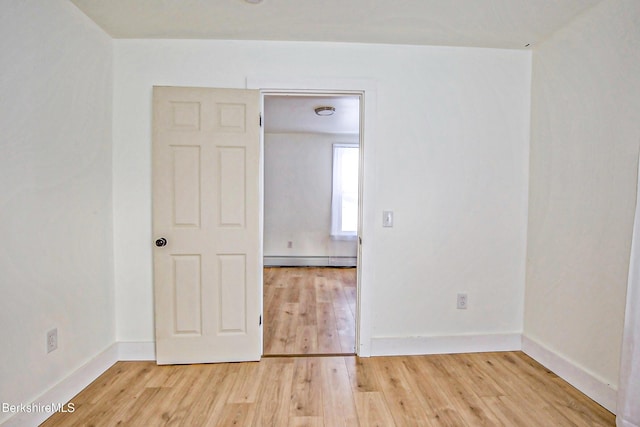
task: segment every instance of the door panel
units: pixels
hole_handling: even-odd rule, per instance
[[[175,201],[173,201],[174,219],[173,226],[181,226],[198,228],[200,225],[200,204],[201,200],[200,187],[200,165],[201,163],[199,146],[171,146],[173,165],[173,188]]]
[[[245,276],[246,266],[246,257],[243,255],[219,255],[220,277],[220,332],[225,333],[244,333],[246,329],[246,282]],[[243,283],[245,286],[239,286]]]
[[[157,360],[159,364],[220,362],[260,360],[260,314],[259,157],[259,92],[247,90],[195,88],[154,87],[153,163],[153,230],[155,239],[166,238],[166,246],[154,247],[154,283]]]
[[[244,147],[221,147],[217,150],[220,161],[219,169],[220,173],[219,182],[221,183],[219,204],[220,208],[220,225],[223,227],[244,227],[246,212],[245,206],[246,194],[245,178],[246,172],[246,156]]]
[[[201,261],[201,257],[197,255],[176,255],[172,256],[173,266],[173,273],[171,286],[175,291],[175,296],[174,305],[175,325],[174,334],[201,335],[201,327],[202,323],[201,314],[202,300]]]

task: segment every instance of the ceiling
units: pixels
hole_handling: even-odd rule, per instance
[[[316,41],[457,46],[521,49],[537,43],[601,0],[349,0],[264,0],[259,4],[252,4],[244,0],[70,0],[114,38],[230,39],[243,40]]]
[[[252,4],[244,0],[69,0],[114,38],[259,40],[375,43],[524,49],[532,47],[601,0],[317,0],[264,0],[258,4]],[[283,133],[300,132],[355,134],[359,132],[359,97],[269,96],[265,98],[265,132]],[[317,117],[313,108],[322,105],[335,106],[336,112],[332,117]]]
[[[264,97],[264,111],[265,133],[323,133],[346,134],[358,134],[360,124],[359,119],[360,105],[358,96],[276,96],[272,95]],[[314,109],[322,106],[330,106],[335,108],[335,114],[325,117],[316,115]]]

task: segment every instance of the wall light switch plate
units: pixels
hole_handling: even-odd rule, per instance
[[[466,293],[460,293],[458,294],[457,295],[457,309],[467,309],[468,305],[468,297]]]
[[[393,227],[393,211],[383,211],[383,227]]]
[[[46,340],[47,353],[49,353],[57,349],[58,345],[58,339],[57,328],[56,328],[47,332],[47,342]]]

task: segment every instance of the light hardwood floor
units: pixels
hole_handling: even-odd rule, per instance
[[[44,427],[65,426],[317,426],[333,427],[340,426],[541,426],[614,426],[614,416],[521,352],[448,355],[358,358],[354,357],[305,357],[267,358],[257,363],[157,366],[152,362],[118,362],[71,401],[77,409],[74,413],[57,413],[44,423]]]
[[[343,354],[355,354],[356,275],[356,268],[276,267],[264,268],[264,327],[263,334],[264,344],[263,351],[264,355]]]

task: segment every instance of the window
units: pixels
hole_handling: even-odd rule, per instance
[[[333,171],[332,194],[332,218],[331,237],[338,239],[355,239],[357,234],[358,218],[358,189],[359,146],[356,144],[333,144]]]

